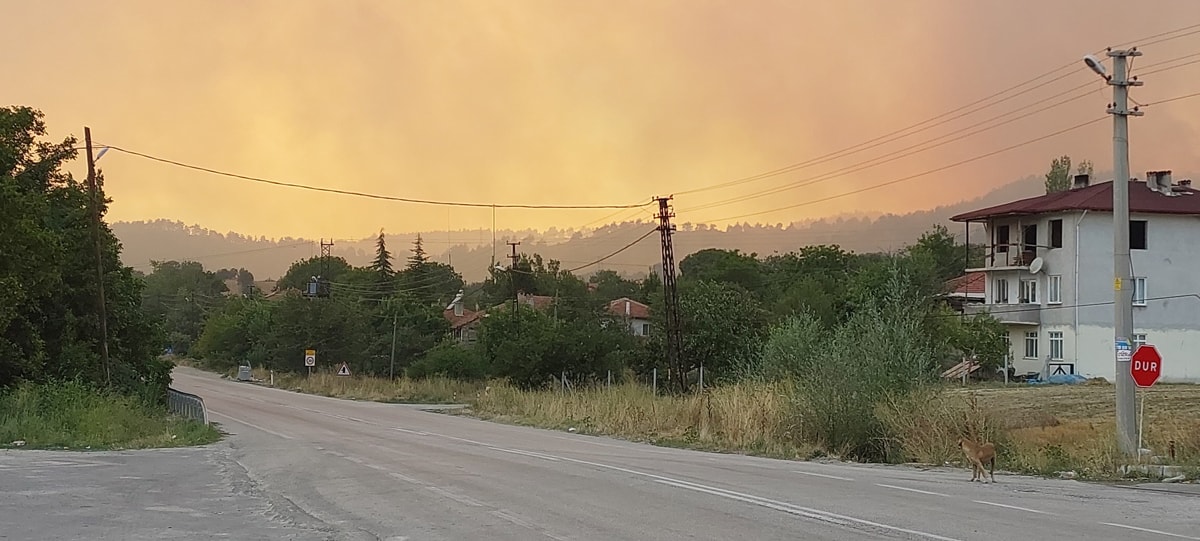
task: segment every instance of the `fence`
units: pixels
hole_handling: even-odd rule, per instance
[[[186,418],[197,420],[205,424],[208,424],[207,414],[203,399],[199,396],[168,388],[168,407],[171,412]]]

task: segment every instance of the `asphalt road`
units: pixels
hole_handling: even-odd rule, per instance
[[[996,484],[971,483],[969,470],[794,462],[662,448],[570,433],[504,425],[424,411],[418,407],[338,400],[229,381],[196,370],[177,369],[174,387],[204,396],[211,418],[232,434],[224,452],[243,468],[256,493],[273,503],[269,520],[335,539],[433,540],[628,539],[990,540],[1001,539],[1200,539],[1200,498],[1075,482],[1000,475]]]

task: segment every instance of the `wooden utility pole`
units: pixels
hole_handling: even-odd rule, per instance
[[[98,292],[99,324],[101,335],[101,356],[105,374],[106,384],[111,384],[111,374],[108,345],[107,315],[104,283],[105,273],[104,269],[101,230],[101,213],[102,201],[98,189],[90,128],[85,126],[84,131],[88,173],[87,180],[90,193],[92,209],[92,225],[96,258],[96,264]]]

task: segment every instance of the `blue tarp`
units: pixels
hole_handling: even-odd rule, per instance
[[[1033,384],[1064,384],[1068,385],[1073,384],[1081,384],[1086,382],[1088,379],[1080,375],[1072,374],[1061,374],[1057,375],[1053,375],[1044,380],[1040,379],[1034,380],[1029,380],[1028,383]]]

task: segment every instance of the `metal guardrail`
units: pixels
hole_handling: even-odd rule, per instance
[[[169,387],[168,390],[168,406],[170,411],[183,417],[197,420],[205,424],[208,424],[207,412],[202,397],[177,390]]]

